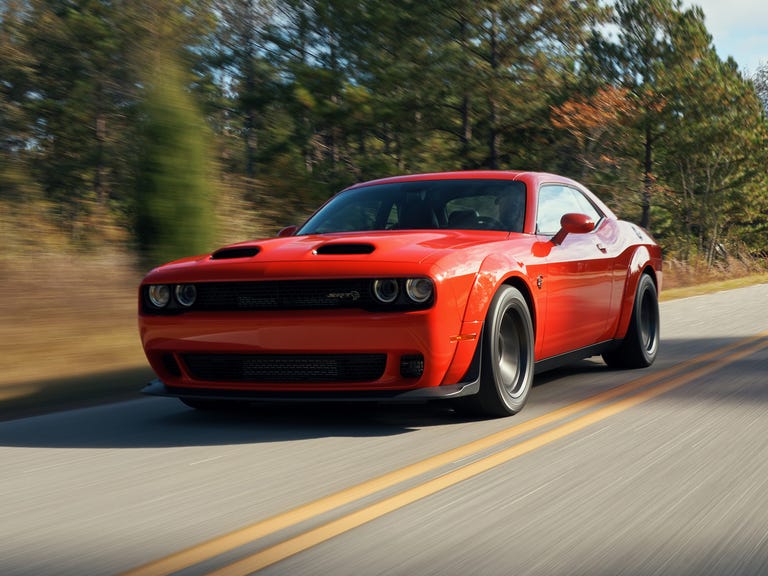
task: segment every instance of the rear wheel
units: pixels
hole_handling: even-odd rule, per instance
[[[631,320],[626,336],[619,347],[603,354],[603,359],[609,367],[618,369],[641,368],[650,366],[655,360],[658,350],[660,331],[659,309],[657,292],[654,281],[649,274],[642,274],[636,291]]]
[[[512,415],[521,410],[527,399],[533,381],[534,346],[533,325],[527,303],[521,292],[512,286],[503,285],[495,295],[487,315],[483,335],[483,341],[480,389],[478,394],[466,398],[466,408],[483,415],[496,417]]]

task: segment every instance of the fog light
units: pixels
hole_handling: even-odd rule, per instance
[[[418,378],[424,373],[424,360],[423,355],[419,354],[417,355],[412,355],[402,356],[400,362],[400,373],[403,378]]]
[[[163,308],[169,304],[171,293],[170,287],[167,285],[150,285],[148,289],[148,298],[152,305],[158,308]]]
[[[189,307],[194,304],[196,297],[196,287],[192,284],[184,284],[176,286],[175,291],[176,300],[184,307]]]

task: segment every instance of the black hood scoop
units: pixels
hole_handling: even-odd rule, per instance
[[[211,260],[221,260],[228,259],[247,258],[252,257],[256,255],[260,252],[260,248],[255,246],[243,246],[239,247],[224,248],[214,252],[211,256]]]
[[[329,243],[316,248],[313,252],[317,255],[353,255],[370,254],[376,249],[372,244],[366,243]]]

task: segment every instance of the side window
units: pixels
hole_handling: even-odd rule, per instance
[[[578,203],[579,207],[578,212],[590,216],[596,224],[604,217],[583,194],[577,190],[571,189]]]
[[[537,233],[544,235],[554,235],[559,231],[561,217],[567,213],[579,213],[589,215],[596,223],[603,217],[587,198],[578,190],[562,185],[545,185],[540,188],[537,213]]]

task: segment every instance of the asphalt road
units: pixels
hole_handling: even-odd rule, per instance
[[[442,405],[402,407],[338,406],[270,407],[226,416],[197,413],[170,399],[148,398],[0,423],[0,575],[184,574],[367,575],[618,575],[768,575],[768,288],[764,285],[662,304],[662,349],[651,370],[611,372],[598,359],[537,377],[528,406],[514,418],[484,421],[462,420]]]

